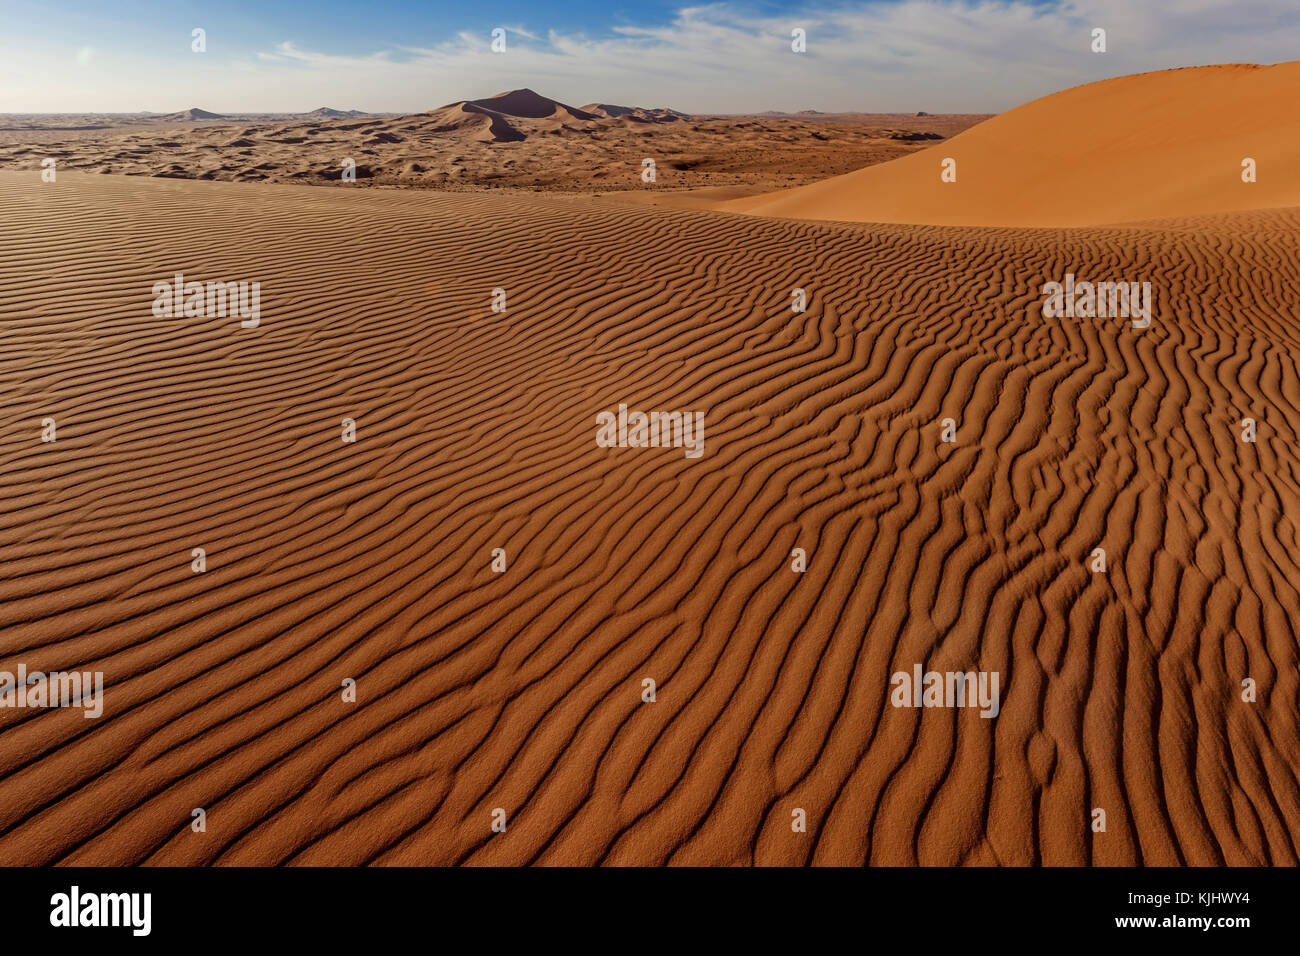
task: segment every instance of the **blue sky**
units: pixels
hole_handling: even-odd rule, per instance
[[[54,3],[49,0],[4,0],[5,31],[26,42],[78,37],[84,43],[111,40],[137,52],[153,55],[159,44],[198,25],[217,26],[228,52],[248,52],[266,45],[268,37],[295,40],[300,46],[336,54],[364,53],[388,45],[430,45],[461,30],[489,31],[498,24],[509,23],[567,30],[603,32],[612,24],[648,24],[666,21],[682,4],[647,0],[643,3],[599,3],[586,0],[519,2],[379,2],[332,0],[268,0],[209,3],[148,0],[76,0]],[[757,4],[752,9],[774,8],[773,4]]]
[[[0,112],[168,111],[197,106],[217,111],[299,111],[321,106],[410,113],[523,85],[574,104],[598,101],[721,112],[785,109],[994,112],[1078,83],[1131,72],[1217,62],[1276,62],[1300,56],[1300,5],[1294,0],[835,0],[824,2],[673,3],[662,0],[605,4],[589,0],[465,3],[268,0],[215,3],[145,0],[40,2],[0,0]],[[1097,55],[1088,48],[1094,26],[1107,29],[1108,51]],[[506,29],[507,51],[496,55],[488,48],[494,26]],[[790,51],[790,30],[807,30],[807,53]],[[191,30],[206,30],[207,52],[191,52]]]

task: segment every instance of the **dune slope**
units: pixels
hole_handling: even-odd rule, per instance
[[[1294,105],[1300,96],[1300,61],[1271,66],[1229,65],[1180,69],[1122,77],[1066,90],[1034,101],[983,122],[937,147],[810,185],[721,204],[717,208],[773,216],[844,221],[1007,226],[1077,226],[1127,222],[1213,212],[1300,205],[1300,125],[1293,121]],[[941,181],[941,161],[956,159],[956,182]],[[1243,183],[1243,159],[1255,159],[1257,181]]]
[[[1268,212],[1075,233],[829,225],[562,199],[335,190],[61,174],[56,185],[0,172],[0,670],[102,669],[107,685],[101,719],[70,710],[0,709],[0,864],[786,863],[1296,864],[1300,825],[1300,661],[1297,654],[1300,374],[1300,215]],[[1037,308],[1043,277],[1100,270],[1151,278],[1158,308],[1147,331],[1110,319],[1044,319]],[[618,406],[704,411],[706,453],[597,447],[595,416]],[[890,675],[916,666],[999,672],[1001,713],[891,707]],[[261,281],[261,320],[154,317],[152,284],[179,270],[192,279]],[[1238,440],[1242,416],[1260,422],[1256,444]],[[943,417],[958,421],[956,444],[938,441]],[[808,291],[807,312],[790,311],[794,286]],[[1095,547],[1109,555],[1105,574],[1088,569]],[[507,290],[507,312],[491,312],[493,288]],[[43,419],[57,420],[57,442],[41,443]],[[1106,832],[1091,831],[1093,808],[1107,811]],[[193,809],[206,810],[206,833],[191,831]]]
[[[529,137],[529,133],[558,131],[572,124],[581,125],[603,117],[558,102],[528,89],[519,89],[476,100],[460,101],[432,111],[428,114],[435,122],[434,131],[439,132],[468,129],[476,131],[474,139],[486,142],[519,142]],[[519,120],[534,121],[520,124]]]

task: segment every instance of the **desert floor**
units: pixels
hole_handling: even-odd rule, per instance
[[[431,187],[443,191],[505,190],[591,192],[669,193],[685,189],[730,189],[744,195],[811,183],[923,150],[988,118],[984,115],[820,114],[812,115],[688,116],[636,109],[645,119],[585,112],[523,89],[408,116],[368,116],[356,118],[238,118],[192,121],[115,116],[0,116],[0,169],[39,169],[42,159],[55,159],[60,170],[227,181],[340,185],[344,157],[354,161],[357,181],[349,186]],[[646,157],[657,160],[655,190],[647,190],[640,174]]]
[[[1299,533],[1300,495],[1300,210],[1276,210],[1074,230],[830,224],[618,203],[587,197],[390,191],[92,175],[61,170],[54,184],[32,170],[0,172],[0,496],[0,668],[103,670],[105,715],[0,709],[0,863],[11,864],[912,864],[1296,864],[1300,819]],[[1040,286],[1069,272],[1152,281],[1156,317],[1142,332],[1121,319],[1044,319]],[[1001,713],[890,707],[890,674],[914,666],[1001,673]],[[595,415],[618,406],[706,413],[705,452],[597,447]],[[152,286],[179,271],[191,280],[259,280],[262,319],[154,317]],[[1259,421],[1256,444],[1239,440],[1241,418]],[[791,313],[791,288],[807,290],[807,312]],[[938,440],[947,417],[958,423],[956,444]],[[1096,547],[1109,555],[1105,574],[1088,568]],[[44,418],[57,420],[57,442],[40,441]],[[507,311],[492,312],[492,289],[507,290]],[[357,442],[341,441],[342,419],[356,420]],[[191,831],[193,809],[206,810],[206,833]]]

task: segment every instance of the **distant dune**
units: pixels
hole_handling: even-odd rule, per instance
[[[196,108],[190,109],[165,115],[161,118],[165,121],[189,121],[222,119],[227,118],[223,115]]]
[[[321,107],[301,115],[308,118],[324,119],[339,118],[352,118],[366,116],[370,114],[357,110],[340,110],[328,107]]]
[[[530,89],[519,89],[502,93],[490,98],[457,102],[428,113],[434,123],[431,132],[467,131],[477,141],[514,142],[526,139],[530,132],[555,132],[570,124],[598,120],[597,116],[540,95]],[[520,120],[543,121],[524,124]]]
[[[665,108],[654,108],[632,107],[598,103],[593,103],[583,107],[584,112],[609,118],[625,118],[635,122],[673,122],[690,118],[688,114]]]
[[[1300,125],[1295,118],[1300,95],[1300,61],[1271,66],[1243,65],[1206,66],[1127,76],[1081,86],[1039,99],[983,122],[937,148],[791,190],[719,204],[717,208],[790,218],[956,225],[1080,226],[1239,210],[1300,205]],[[956,159],[957,181],[949,184],[940,180],[940,161]],[[1247,158],[1257,161],[1257,183],[1242,182],[1243,162]]]
[[[439,122],[433,131],[468,130],[476,141],[517,142],[536,134],[552,134],[592,129],[593,125],[606,126],[609,120],[648,123],[672,122],[687,118],[687,114],[667,109],[652,109],[595,103],[583,108],[576,108],[541,95],[530,89],[517,89],[487,98],[457,102],[433,111],[429,115]]]
[[[164,122],[182,122],[204,120],[245,120],[261,118],[282,118],[286,120],[293,118],[320,119],[337,119],[363,117],[373,115],[357,110],[340,110],[328,107],[321,107],[305,113],[277,114],[221,114],[197,108],[193,108],[179,112],[159,115],[144,113],[138,115]]]
[[[324,107],[297,115],[224,115],[196,109],[164,116],[52,117],[7,117],[0,129],[0,167],[37,169],[45,158],[54,158],[61,169],[192,179],[340,184],[344,159],[353,160],[356,178],[350,189],[368,184],[431,187],[454,191],[503,187],[572,191],[626,192],[640,201],[656,201],[670,190],[725,189],[700,202],[812,182],[910,153],[927,140],[949,137],[979,121],[982,116],[951,116],[917,119],[893,115],[844,115],[833,117],[690,116],[677,110],[595,102],[580,109],[525,88],[458,102],[421,113],[393,117]],[[653,183],[641,178],[644,158],[657,161]]]

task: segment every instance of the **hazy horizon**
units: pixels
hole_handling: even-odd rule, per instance
[[[258,116],[299,116],[326,109],[341,112],[358,112],[374,116],[400,116],[409,114],[395,110],[359,110],[353,107],[321,102],[318,106],[303,110],[230,110],[212,109],[204,104],[194,104],[174,110],[144,109],[116,111],[105,110],[57,111],[0,111],[0,116],[167,116],[199,109],[223,117]],[[800,110],[757,110],[726,113],[700,113],[687,115],[745,116],[778,113],[789,115],[812,113],[826,115],[913,115],[915,111],[891,110],[856,110],[834,111],[822,110],[815,107],[806,107]],[[512,90],[497,90],[492,93],[462,97],[447,103],[441,103],[413,112],[417,114],[432,111],[462,102],[488,100],[496,96],[531,88],[516,88]],[[549,96],[542,90],[532,89],[534,93],[567,106],[579,108],[605,101],[587,99],[579,102],[565,102]],[[671,104],[649,103],[617,103],[608,105],[635,107],[677,109]],[[951,115],[993,115],[983,111],[966,114],[946,114]]]

